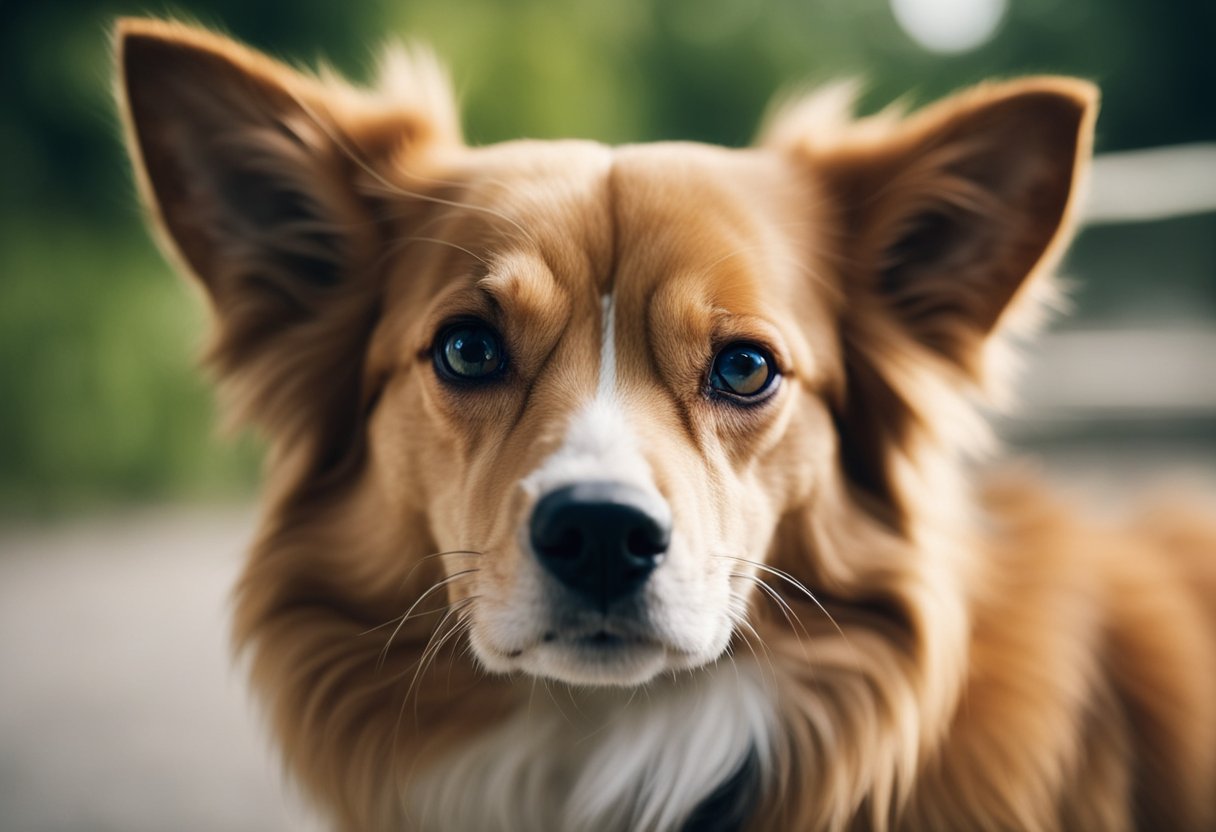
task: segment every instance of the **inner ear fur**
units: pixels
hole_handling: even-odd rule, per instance
[[[831,405],[839,434],[841,471],[863,506],[892,529],[903,530],[907,517],[897,468],[915,456],[926,436],[954,448],[975,450],[986,436],[967,400],[975,382],[986,383],[987,345],[1013,316],[1039,276],[1046,277],[1068,236],[1077,192],[1091,149],[1098,91],[1087,82],[1058,78],[1035,78],[979,86],[906,118],[892,111],[856,121],[848,114],[852,94],[836,87],[785,107],[767,127],[764,144],[795,155],[814,176],[828,210],[837,217],[835,252],[844,292],[841,329],[846,379]]]
[[[239,417],[248,417],[268,428],[273,439],[288,441],[310,433],[333,457],[370,395],[360,384],[362,356],[378,304],[377,255],[382,249],[381,200],[387,197],[379,167],[407,164],[434,146],[460,142],[445,75],[427,56],[396,54],[388,64],[396,76],[382,80],[392,91],[359,90],[339,80],[302,74],[225,38],[181,24],[127,18],[116,26],[120,103],[127,129],[127,141],[142,195],[171,253],[205,290],[215,314],[215,331],[209,360],[235,397]]]
[[[849,289],[869,295],[895,317],[915,341],[966,370],[979,374],[983,341],[996,331],[1031,279],[1050,268],[1070,231],[1074,201],[1090,154],[1097,103],[1097,88],[1081,80],[1049,77],[980,85],[902,120],[886,115],[858,122],[840,132],[837,140],[817,149],[810,139],[815,164],[843,221],[843,257]]]

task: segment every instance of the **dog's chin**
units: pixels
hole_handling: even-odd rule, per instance
[[[668,649],[657,642],[627,639],[602,633],[585,637],[566,640],[553,640],[539,644],[521,658],[520,669],[532,675],[576,685],[605,686],[631,686],[643,684],[669,668]]]
[[[504,673],[523,673],[540,678],[573,685],[603,687],[631,687],[645,684],[662,673],[689,669],[714,661],[715,655],[697,656],[668,646],[656,640],[615,635],[603,631],[575,637],[548,637],[522,650],[502,651],[488,646],[475,636],[471,639],[474,652],[489,671]]]

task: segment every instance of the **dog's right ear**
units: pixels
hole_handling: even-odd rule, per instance
[[[277,430],[284,422],[304,423],[325,392],[358,398],[358,391],[341,391],[355,345],[339,343],[367,331],[381,234],[376,207],[390,189],[383,173],[389,164],[407,168],[436,147],[460,143],[455,108],[442,71],[425,56],[396,54],[392,93],[360,91],[339,81],[304,75],[218,35],[178,24],[128,18],[116,26],[120,103],[126,123],[128,144],[145,201],[186,270],[198,279],[212,303],[218,325],[211,360],[226,380],[254,376],[241,392],[245,413]]]

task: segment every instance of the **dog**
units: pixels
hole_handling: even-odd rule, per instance
[[[974,462],[994,445],[979,413],[1008,389],[1011,342],[1032,332],[1053,292],[1052,271],[1070,234],[1091,149],[1098,94],[1089,82],[1047,76],[980,85],[921,110],[853,118],[848,89],[834,86],[775,107],[753,148],[542,140],[466,147],[444,71],[426,50],[390,50],[374,88],[294,70],[223,37],[176,23],[125,19],[117,27],[119,94],[137,181],[167,251],[204,292],[214,323],[208,360],[236,420],[258,425],[269,443],[262,524],[236,591],[234,634],[289,770],[338,829],[363,830],[1216,830],[1216,531],[1209,515],[1176,507],[1107,527],[1078,515],[1021,467],[980,477]]]

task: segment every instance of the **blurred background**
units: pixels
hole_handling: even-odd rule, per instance
[[[397,35],[431,42],[451,66],[464,102],[469,140],[577,136],[617,142],[680,138],[745,145],[774,90],[852,75],[865,80],[864,110],[901,98],[919,104],[986,77],[1045,72],[1076,74],[1099,82],[1104,98],[1085,226],[1066,263],[1074,307],[1029,354],[1022,411],[1001,425],[1012,445],[1036,453],[1063,484],[1084,484],[1109,509],[1131,487],[1165,476],[1211,482],[1216,466],[1216,91],[1216,4],[1204,0],[633,0],[404,0],[377,2],[203,0],[171,6],[110,0],[0,1],[0,455],[0,830],[306,829],[314,822],[283,787],[226,651],[226,594],[250,530],[259,446],[252,437],[216,438],[213,401],[193,362],[205,324],[197,298],[170,272],[142,226],[112,104],[109,29],[116,15],[175,15],[213,26],[277,55],[310,65],[322,56],[355,79],[366,78],[378,44]]]

